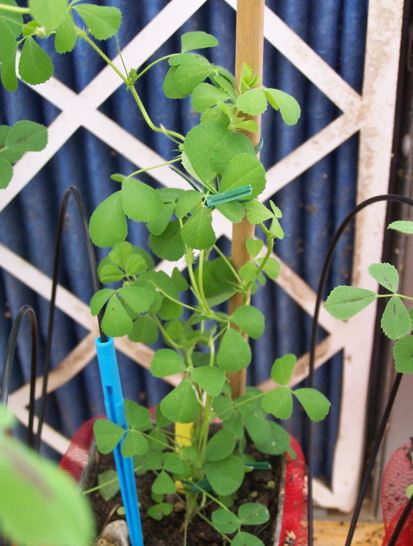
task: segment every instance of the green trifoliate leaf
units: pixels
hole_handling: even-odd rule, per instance
[[[240,88],[242,92],[248,89],[255,87],[259,82],[259,76],[254,71],[251,65],[247,64],[248,63],[243,63],[241,74],[240,83]]]
[[[143,272],[147,269],[152,269],[154,266],[153,260],[149,254],[143,249],[132,245],[131,243],[125,241],[115,245],[108,255],[109,262],[116,265],[119,268],[124,271],[127,276],[133,276]]]
[[[315,389],[309,388],[300,388],[293,391],[295,396],[302,406],[309,418],[314,422],[318,422],[324,419],[328,415],[331,404],[328,399],[320,392]]]
[[[257,412],[243,416],[243,418],[248,433],[258,450],[265,454],[272,455],[279,455],[287,451],[290,445],[290,436],[287,431],[275,422],[267,420]]]
[[[264,543],[257,537],[249,533],[245,532],[239,532],[235,537],[231,543],[231,546],[264,546]]]
[[[180,195],[177,201],[175,214],[177,218],[181,219],[185,216],[200,204],[204,197],[203,193],[193,190],[187,190]]]
[[[277,383],[281,385],[288,385],[291,379],[294,368],[297,362],[297,357],[293,354],[287,354],[282,357],[275,360],[272,367],[271,374],[272,379]]]
[[[207,83],[202,83],[196,86],[192,93],[192,108],[197,112],[201,113],[210,108],[214,106],[218,103],[229,99],[228,95],[223,91],[215,86]]]
[[[268,101],[273,108],[278,111],[279,109],[284,122],[288,125],[295,125],[298,121],[300,117],[301,113],[301,109],[299,104],[295,98],[288,94],[283,91],[276,89],[271,89],[265,88],[265,94]]]
[[[211,396],[216,397],[221,393],[226,380],[226,376],[223,370],[208,366],[204,366],[199,368],[195,368],[192,372],[191,376],[193,381],[196,383]]]
[[[176,374],[185,371],[185,364],[182,358],[176,351],[169,349],[161,349],[155,352],[151,365],[151,372],[153,376],[158,377],[164,377]]]
[[[125,214],[130,218],[138,222],[146,222],[155,221],[161,213],[163,206],[162,200],[157,191],[145,184],[133,178],[126,178],[122,185],[122,203]]]
[[[50,57],[37,43],[32,37],[28,37],[25,41],[22,50],[19,63],[19,74],[24,82],[34,85],[42,83],[46,81],[53,76],[54,70],[53,63]]]
[[[261,162],[253,155],[246,153],[235,155],[228,164],[222,177],[220,187],[220,191],[225,191],[247,185],[252,185],[252,196],[254,197],[261,193],[265,187],[265,170]]]
[[[132,328],[128,334],[129,339],[136,342],[140,342],[145,344],[150,345],[154,344],[158,339],[159,335],[158,329],[154,322],[150,318],[146,316],[142,316],[135,320],[133,324]]]
[[[395,365],[397,372],[402,373],[413,373],[413,337],[411,335],[397,341],[394,346],[393,351],[394,361],[395,359]]]
[[[273,214],[260,202],[255,199],[245,203],[244,206],[246,211],[246,215],[249,222],[253,224],[258,224],[267,220],[273,217]]]
[[[216,239],[215,233],[212,227],[212,222],[211,211],[204,207],[195,212],[185,223],[181,231],[183,240],[190,248],[202,250],[210,247],[215,243]]]
[[[231,534],[239,530],[241,525],[240,521],[236,515],[229,510],[219,509],[213,512],[211,517],[214,528],[220,532],[227,534]]]
[[[36,22],[45,27],[46,31],[49,33],[56,29],[62,21],[69,8],[67,0],[29,0],[29,7],[31,16]]]
[[[216,206],[217,210],[233,223],[237,223],[241,222],[244,216],[244,208],[240,202],[229,202]]]
[[[256,265],[254,261],[250,261],[243,265],[239,270],[239,275],[244,281],[251,282],[255,280],[257,276],[257,269]]]
[[[366,289],[349,286],[338,286],[332,290],[325,303],[326,310],[334,317],[341,320],[346,320],[352,317],[361,311],[377,299],[377,295],[376,293]]]
[[[170,67],[165,77],[163,84],[163,91],[167,98],[174,99],[178,99],[183,98],[188,95],[201,83],[209,76],[213,69],[213,67],[206,58],[198,55],[188,55],[187,61],[181,64]]]
[[[48,139],[46,126],[27,120],[20,120],[13,125],[8,132],[5,142],[5,146],[10,149],[17,152],[40,151],[46,147]]]
[[[226,430],[221,430],[212,436],[207,445],[206,452],[206,462],[214,462],[219,461],[226,458],[231,455],[234,451],[236,444],[236,440],[233,434]]]
[[[116,192],[100,203],[93,213],[90,220],[89,227],[89,233],[92,241],[96,246],[103,247],[113,246],[126,238],[128,230],[127,223],[122,206],[122,197],[121,192]]]
[[[185,379],[175,388],[161,401],[160,406],[162,413],[173,422],[188,423],[194,422],[198,416],[201,409],[192,385],[187,379]]]
[[[94,294],[90,301],[90,306],[92,315],[95,316],[99,313],[107,302],[112,296],[115,292],[113,289],[105,288],[100,290]]]
[[[388,229],[394,230],[405,234],[413,234],[413,221],[405,221],[401,220],[399,221],[395,221],[389,224]]]
[[[0,189],[3,189],[7,187],[11,180],[13,175],[13,168],[10,162],[8,160],[0,158]]]
[[[281,419],[288,419],[291,417],[293,409],[293,399],[291,389],[285,385],[274,389],[266,393],[263,398],[261,404],[264,411],[271,414],[275,417]]]
[[[175,204],[171,203],[163,204],[161,211],[156,219],[149,221],[147,225],[149,232],[155,235],[160,235],[164,232],[168,225],[175,208]]]
[[[173,221],[168,226],[164,232],[160,236],[151,235],[149,239],[149,246],[155,254],[161,258],[171,261],[177,261],[184,255],[185,249],[181,234],[181,229],[178,221]]]
[[[133,430],[127,432],[124,439],[122,443],[121,450],[123,456],[126,457],[142,456],[146,454],[149,450],[149,445],[148,441],[140,432]]]
[[[275,218],[279,219],[283,216],[282,212],[279,207],[275,205],[275,204],[271,199],[269,202],[273,213]]]
[[[214,47],[218,45],[219,43],[216,37],[212,35],[202,31],[193,31],[185,33],[181,37],[181,51],[184,52],[201,49]]]
[[[120,488],[116,470],[108,470],[103,472],[98,475],[98,485],[100,486],[99,493],[105,501],[109,501],[118,493]]]
[[[155,480],[152,485],[152,491],[154,494],[161,495],[172,494],[176,492],[176,487],[174,482],[166,471],[162,471]]]
[[[230,161],[236,154],[247,153],[255,157],[256,156],[256,152],[250,140],[243,134],[228,132],[220,141],[216,142],[211,154],[210,161],[211,165],[218,173],[223,174]]]
[[[399,283],[399,274],[396,268],[392,265],[388,263],[377,263],[369,266],[368,270],[370,274],[380,285],[384,287],[391,292],[397,292],[398,287]]]
[[[221,461],[205,464],[205,470],[206,476],[209,482],[216,493],[220,495],[229,495],[238,490],[242,483],[244,476],[244,465],[242,460],[239,456],[231,456]]]
[[[143,313],[147,312],[150,308],[153,302],[155,294],[153,289],[149,287],[145,286],[124,286],[117,291],[123,302],[131,309],[136,313]]]
[[[167,453],[164,457],[163,466],[165,470],[174,474],[181,474],[185,472],[185,465],[181,458],[173,453]]]
[[[70,52],[74,49],[77,39],[76,29],[73,18],[71,12],[65,14],[62,20],[56,30],[55,39],[55,48],[58,53],[62,54]]]
[[[219,172],[211,164],[210,160],[212,152],[218,142],[219,142],[229,133],[221,121],[210,121],[208,122],[203,122],[190,130],[186,137],[184,146],[186,154],[193,168],[200,179],[207,183],[211,182]]]
[[[48,544],[63,546],[70,544],[81,546],[87,546],[93,543],[93,519],[85,498],[69,475],[50,462],[25,447],[15,439],[3,435],[0,441],[0,490],[8,494],[2,494],[0,500],[0,519],[2,523],[2,532],[12,543],[37,545]]]
[[[242,112],[253,116],[261,114],[266,110],[267,105],[267,101],[265,93],[262,88],[254,88],[246,91],[239,96],[236,102],[237,108]]]
[[[412,323],[408,311],[398,296],[392,296],[387,304],[381,319],[381,327],[385,335],[392,340],[396,340],[405,336],[411,332],[412,328]]]
[[[154,505],[148,508],[147,512],[148,516],[157,521],[161,521],[165,516],[169,516],[172,513],[173,509],[173,505],[170,503],[163,502]]]
[[[237,308],[231,316],[231,322],[237,325],[240,329],[248,334],[248,336],[254,339],[259,339],[263,335],[265,328],[265,319],[263,313],[258,309],[250,305],[244,305]]]
[[[240,506],[238,513],[239,518],[242,525],[261,525],[269,521],[270,515],[267,507],[262,504],[258,502],[252,503],[246,503]]]
[[[250,364],[252,356],[250,346],[239,332],[231,328],[229,328],[223,336],[217,355],[217,361],[218,367],[227,372],[233,372],[245,368]]]
[[[259,239],[247,239],[246,243],[246,247],[249,255],[253,258],[255,258],[261,251],[264,245],[263,241]]]
[[[113,296],[109,301],[106,307],[102,322],[102,330],[109,336],[114,337],[118,337],[126,335],[131,331],[133,325],[132,320],[120,300],[117,296]]]
[[[142,406],[131,400],[125,400],[125,410],[126,420],[129,427],[136,430],[143,431],[149,430],[152,426],[152,421],[150,411],[146,407]]]
[[[121,11],[118,8],[105,6],[99,6],[92,4],[78,4],[74,8],[86,25],[92,35],[99,40],[105,40],[115,35],[118,31],[120,27],[122,19]]]
[[[112,452],[115,447],[116,447],[123,437],[126,431],[121,427],[110,421],[105,419],[99,419],[93,424],[93,429],[96,442],[96,446],[100,453],[105,454]]]

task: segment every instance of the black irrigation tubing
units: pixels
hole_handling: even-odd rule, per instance
[[[0,389],[0,402],[7,406],[9,392],[9,388],[11,373],[15,359],[15,354],[18,340],[21,330],[21,326],[25,317],[27,317],[30,323],[31,355],[30,387],[29,404],[29,413],[27,443],[30,447],[34,447],[34,420],[35,398],[35,389],[37,369],[38,331],[38,323],[35,311],[30,305],[25,305],[20,308],[14,321],[12,327],[8,340],[5,357]]]
[[[308,387],[314,387],[315,353],[320,309],[330,267],[335,249],[340,238],[350,223],[360,211],[373,204],[380,202],[394,202],[408,205],[413,207],[413,199],[395,194],[387,194],[373,197],[366,200],[357,205],[345,218],[337,230],[329,246],[320,277],[312,326],[310,348]],[[362,505],[366,492],[371,473],[373,469],[385,430],[387,422],[395,400],[401,380],[401,374],[397,374],[379,428],[360,488],[357,500],[345,546],[351,546],[354,533],[360,514]],[[308,546],[313,546],[314,541],[313,524],[314,511],[313,502],[313,472],[312,468],[313,426],[309,419],[306,427],[308,442],[308,513]],[[405,520],[401,524],[401,528],[399,529],[400,520],[388,546],[395,546],[398,535],[394,538],[396,530],[400,533]],[[413,502],[411,499],[405,508],[406,520],[413,506]]]
[[[70,197],[73,196],[79,213],[87,250],[87,254],[94,292],[98,291],[100,286],[97,274],[96,259],[93,246],[89,238],[88,225],[88,219],[83,199],[78,189],[74,186],[70,186],[65,192],[60,205],[55,242],[55,247],[51,296],[49,312],[44,367],[44,378],[39,415],[39,422],[36,440],[36,447],[40,447],[42,429],[45,417],[46,400],[48,381],[48,376],[50,371],[52,346],[56,305],[56,296],[62,249],[62,238],[64,230],[66,217],[66,213]],[[105,341],[106,337],[101,328],[101,317],[99,314],[99,331],[101,340]]]

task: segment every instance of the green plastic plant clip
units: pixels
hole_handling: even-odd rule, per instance
[[[241,186],[241,187],[208,196],[206,200],[206,207],[212,208],[227,202],[238,201],[246,199],[251,196],[252,192],[252,185]]]

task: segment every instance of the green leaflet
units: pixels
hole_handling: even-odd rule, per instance
[[[77,41],[77,36],[74,22],[71,12],[65,14],[62,20],[56,30],[55,39],[55,48],[58,53],[62,54],[70,52],[74,49]]]
[[[143,456],[149,451],[149,445],[148,441],[140,432],[133,430],[127,432],[121,446],[121,452],[124,457]]]
[[[180,195],[177,201],[176,205],[176,209],[175,213],[177,218],[182,219],[202,202],[204,195],[200,192],[193,190],[187,190]]]
[[[143,431],[149,430],[152,426],[152,421],[150,411],[145,407],[138,404],[134,401],[130,400],[125,400],[125,410],[126,420],[128,424],[129,428],[132,428],[136,430]]]
[[[209,248],[215,243],[216,239],[215,233],[212,226],[212,222],[211,211],[204,207],[202,207],[193,214],[185,223],[181,232],[183,241],[191,248],[201,250]]]
[[[27,120],[20,120],[10,127],[5,140],[5,147],[14,152],[41,151],[47,144],[48,139],[46,127],[38,123]]]
[[[92,241],[96,246],[103,247],[113,246],[118,243],[124,241],[128,233],[127,223],[122,205],[122,194],[119,190],[108,197],[108,198],[101,202],[92,214],[89,225],[89,233]]]
[[[176,261],[184,255],[185,249],[181,233],[181,229],[178,221],[172,221],[162,234],[158,236],[152,234],[149,238],[149,246],[155,254],[161,258],[171,261]]]
[[[205,80],[213,70],[213,66],[209,63],[207,59],[198,55],[191,55],[191,61],[176,65],[170,67],[163,82],[163,91],[168,98],[175,99],[183,98],[191,93],[194,89],[197,86]]]
[[[394,230],[405,234],[413,234],[413,221],[408,221],[398,220],[400,221],[395,221],[389,224],[388,229]]]
[[[133,323],[131,317],[118,297],[116,295],[111,297],[106,307],[104,315],[101,323],[103,331],[109,336],[114,337],[120,337],[129,334],[132,329]]]
[[[291,417],[293,409],[293,399],[291,389],[285,385],[271,390],[264,395],[261,405],[265,412],[272,414],[275,417],[281,419],[288,419]]]
[[[229,162],[236,154],[247,153],[255,157],[256,156],[256,152],[251,142],[244,134],[228,132],[219,142],[218,140],[212,150],[210,160],[211,165],[219,174],[223,174]]]
[[[105,501],[109,501],[118,493],[120,488],[116,470],[106,470],[98,475],[98,484],[100,487],[99,492],[102,497]]]
[[[216,397],[221,393],[225,383],[226,379],[225,373],[221,370],[214,367],[206,366],[202,366],[193,370],[191,376],[192,380],[196,383],[203,389],[211,396]]]
[[[263,313],[258,309],[250,305],[244,305],[237,308],[235,312],[231,316],[231,322],[237,325],[240,329],[248,334],[248,336],[254,339],[259,339],[263,335],[265,328],[265,319]]]
[[[200,406],[192,386],[188,379],[183,379],[179,385],[175,388],[161,401],[160,406],[162,413],[173,422],[188,423],[194,422],[198,416],[200,411]]]
[[[325,307],[328,312],[336,318],[342,320],[347,320],[358,313],[376,300],[377,294],[369,290],[350,286],[338,286],[332,290],[325,303]]]
[[[295,125],[299,120],[301,113],[301,109],[297,100],[286,92],[276,89],[265,88],[265,93],[267,100],[274,109],[280,112],[284,122],[288,125]]]
[[[395,362],[395,366],[398,373],[413,373],[413,336],[411,335],[399,340],[395,344],[393,348],[393,354]]]
[[[226,534],[231,534],[239,530],[241,524],[239,519],[234,513],[229,510],[225,510],[221,508],[214,511],[211,518],[213,526],[219,531]]]
[[[239,519],[242,525],[261,525],[269,521],[270,515],[267,507],[262,504],[258,502],[251,502],[243,504],[239,507],[238,514]]]
[[[169,349],[159,349],[154,355],[153,359],[151,363],[151,372],[153,376],[158,377],[164,377],[176,374],[185,371],[185,366],[184,362],[182,358],[176,351]]]
[[[13,174],[13,168],[10,162],[0,157],[0,189],[3,189],[7,187],[12,178]]]
[[[255,88],[247,90],[243,93],[237,98],[236,105],[239,110],[247,114],[255,116],[262,114],[266,110],[267,106],[267,101],[265,93],[262,88]]]
[[[159,335],[158,328],[150,318],[146,316],[142,316],[137,318],[133,323],[132,329],[129,331],[128,335],[129,339],[136,342],[140,342],[149,345],[155,344],[158,339]]]
[[[229,328],[223,336],[217,355],[217,364],[219,368],[227,372],[234,372],[247,367],[251,361],[252,356],[250,347],[241,334],[236,330]]]
[[[257,537],[249,533],[245,532],[241,532],[236,535],[231,544],[231,546],[264,546],[264,543]]]
[[[157,220],[163,209],[163,203],[161,198],[157,191],[152,188],[148,185],[141,182],[133,178],[127,177],[122,184],[122,203],[123,209],[126,215],[133,220],[139,222],[152,222]]]
[[[122,18],[121,12],[118,8],[106,6],[99,6],[92,4],[79,4],[74,7],[74,9],[82,19],[93,36],[99,40],[105,40],[115,35],[119,29],[121,24]]]
[[[65,16],[68,12],[69,8],[67,0],[29,0],[30,13],[34,20],[41,25],[44,26],[48,33],[54,31],[60,24]]]
[[[309,417],[313,421],[318,422],[324,419],[328,413],[331,405],[327,398],[321,393],[315,389],[309,388],[301,388],[293,391],[295,396],[298,400]]]
[[[236,439],[234,435],[229,431],[224,429],[214,434],[208,442],[205,455],[207,462],[214,462],[219,461],[225,459],[230,456],[234,452],[236,445]]]
[[[294,368],[297,362],[297,357],[293,354],[289,353],[280,358],[276,359],[273,364],[271,372],[271,376],[273,380],[281,385],[288,385],[291,379]]]
[[[195,87],[192,93],[192,108],[197,112],[201,113],[210,108],[214,106],[218,103],[229,99],[228,95],[223,91],[215,86],[207,83],[201,83]]]
[[[225,459],[211,463],[207,463],[205,466],[205,473],[208,480],[216,493],[220,495],[229,495],[238,490],[242,483],[244,476],[244,465],[242,459],[234,454]]]
[[[97,448],[101,453],[106,454],[110,453],[116,447],[123,437],[126,431],[121,427],[110,421],[105,419],[99,419],[93,424],[93,429],[96,442]]]
[[[391,292],[397,292],[398,287],[399,283],[399,274],[396,268],[392,265],[388,263],[379,263],[375,264],[371,264],[368,269],[369,273],[380,285],[384,287]]]
[[[265,171],[263,166],[259,160],[253,155],[245,153],[235,155],[228,164],[222,176],[220,187],[220,191],[225,191],[247,185],[251,185],[253,189],[252,196],[255,197],[263,191],[265,187]]]
[[[181,51],[184,52],[200,49],[209,48],[217,46],[219,43],[216,37],[212,35],[202,31],[194,31],[186,33],[181,36]]]
[[[381,327],[385,335],[392,340],[396,340],[405,336],[412,331],[412,323],[408,311],[399,296],[393,296],[388,301],[381,319]]]
[[[34,85],[43,83],[53,76],[54,70],[53,63],[50,57],[37,43],[33,37],[27,37],[24,43],[21,53],[19,64],[19,74],[24,82]]]

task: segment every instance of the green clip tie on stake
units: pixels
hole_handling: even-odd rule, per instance
[[[234,201],[238,201],[246,199],[250,197],[252,193],[252,185],[241,186],[241,187],[211,195],[206,198],[206,206],[209,208],[213,208],[218,206],[222,204]]]

